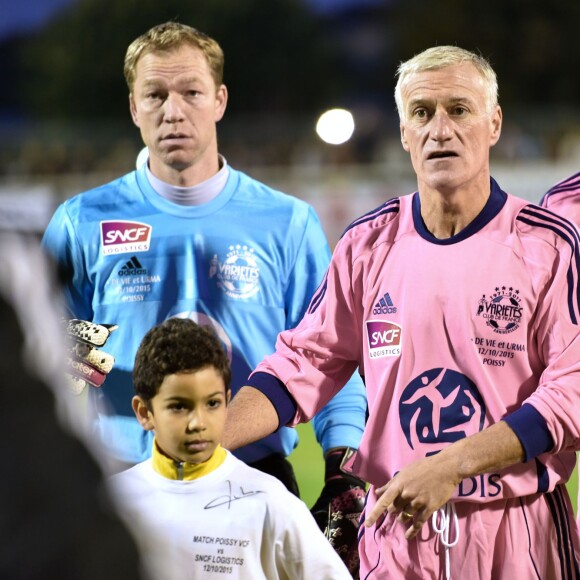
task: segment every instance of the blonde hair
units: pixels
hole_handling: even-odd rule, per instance
[[[124,62],[124,75],[130,92],[132,92],[135,80],[137,63],[142,56],[148,53],[167,52],[178,49],[185,45],[188,45],[201,50],[208,62],[215,85],[219,87],[223,81],[224,55],[219,43],[204,33],[192,27],[176,22],[167,22],[154,27],[133,41],[128,47]]]
[[[486,87],[486,104],[487,112],[491,113],[498,103],[498,86],[496,73],[486,59],[479,55],[464,49],[454,46],[437,46],[428,49],[416,55],[412,58],[400,64],[396,75],[398,79],[395,90],[395,99],[399,117],[404,119],[404,111],[402,95],[402,87],[408,77],[413,74],[430,70],[435,70],[467,62],[472,63],[482,76]]]

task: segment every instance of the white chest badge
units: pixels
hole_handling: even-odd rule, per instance
[[[210,263],[209,278],[217,278],[217,286],[223,290],[229,297],[237,299],[246,299],[251,297],[259,291],[259,285],[260,273],[258,263],[254,254],[254,250],[245,245],[238,244],[229,246],[229,251],[222,262],[215,253]]]

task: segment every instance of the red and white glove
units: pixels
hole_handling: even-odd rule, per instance
[[[100,348],[105,345],[110,335],[119,326],[110,324],[97,324],[92,322],[76,319],[63,320],[64,328],[67,344],[65,372],[67,376],[70,390],[76,394],[81,394],[87,385],[95,387],[100,387],[113,367],[115,361],[114,357]]]
[[[325,484],[320,496],[312,508],[311,512],[320,528],[345,564],[354,579],[358,579],[360,559],[358,553],[358,539],[359,521],[364,507],[366,495],[366,486],[365,482],[343,470],[343,465],[353,454],[354,450],[350,448],[338,448],[328,452],[325,458]]]

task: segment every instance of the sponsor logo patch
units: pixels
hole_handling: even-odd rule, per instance
[[[136,256],[134,256],[124,264],[117,273],[120,276],[132,276],[146,274],[148,273],[147,269],[143,268]]]
[[[397,312],[397,309],[394,305],[389,293],[387,292],[378,300],[374,306],[373,311],[373,315],[388,314],[393,314]]]
[[[103,255],[108,255],[135,252],[149,251],[152,228],[150,225],[139,222],[125,221],[112,221],[103,221],[100,223],[101,233],[101,245]]]
[[[399,356],[401,353],[401,340],[402,330],[400,326],[392,322],[379,320],[366,321],[367,336],[369,348],[369,354],[370,358],[378,358],[392,356]]]

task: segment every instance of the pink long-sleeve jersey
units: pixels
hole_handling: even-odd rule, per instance
[[[284,420],[283,398],[296,404],[291,424],[307,421],[339,390],[357,367],[365,381],[368,399],[368,421],[352,470],[366,481],[381,486],[406,464],[437,452],[453,442],[505,418],[523,443],[527,461],[505,470],[464,480],[455,492],[458,499],[481,502],[551,490],[558,484],[567,481],[573,470],[580,437],[580,343],[579,232],[569,220],[506,193],[492,179],[490,197],[484,209],[468,227],[450,239],[437,240],[424,228],[418,193],[395,198],[352,223],[338,243],[329,269],[299,327],[279,334],[276,352],[261,363],[248,383],[266,392]]]
[[[575,174],[557,183],[546,192],[540,201],[540,205],[568,218],[576,224],[580,224],[580,172]]]

